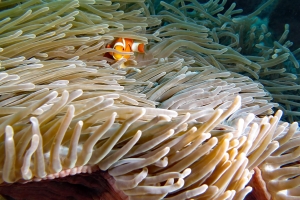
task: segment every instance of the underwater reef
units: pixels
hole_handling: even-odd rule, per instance
[[[298,122],[300,114],[299,81],[298,77],[300,48],[294,47],[288,36],[290,31],[288,23],[283,26],[283,32],[279,36],[267,26],[274,15],[265,9],[277,10],[282,1],[264,0],[257,8],[244,14],[242,9],[236,8],[236,4],[217,0],[200,1],[194,0],[155,1],[147,0],[0,0],[0,194],[5,199],[152,199],[181,200],[186,199],[213,200],[222,199],[299,199],[300,171],[299,164],[300,142]]]

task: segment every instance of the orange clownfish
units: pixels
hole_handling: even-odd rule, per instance
[[[133,39],[125,38],[119,38],[112,44],[114,49],[120,52],[135,52],[144,53],[144,44],[140,42],[134,41]],[[123,58],[129,59],[130,55],[124,55],[116,53],[111,52],[109,53],[115,60],[119,60]],[[108,48],[112,48],[109,44],[105,47]]]

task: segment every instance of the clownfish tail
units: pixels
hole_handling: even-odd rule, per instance
[[[141,53],[145,53],[144,48],[144,44],[142,43],[138,45],[138,51]]]

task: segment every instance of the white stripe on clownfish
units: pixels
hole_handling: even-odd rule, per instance
[[[134,52],[144,53],[144,44],[140,42],[134,41],[132,45],[131,50]]]
[[[124,38],[122,38],[122,42],[117,42],[115,43],[114,48],[116,48],[116,46],[122,46],[125,50],[126,45],[126,42]]]

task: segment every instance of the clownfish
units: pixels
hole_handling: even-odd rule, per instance
[[[133,39],[125,38],[117,38],[119,39],[115,40],[112,47],[109,44],[105,47],[107,48],[113,48],[118,51],[121,52],[135,52],[144,53],[144,44],[140,42],[134,41]],[[129,59],[130,55],[124,55],[117,53],[110,52],[109,54],[116,60],[119,60],[123,58]]]

